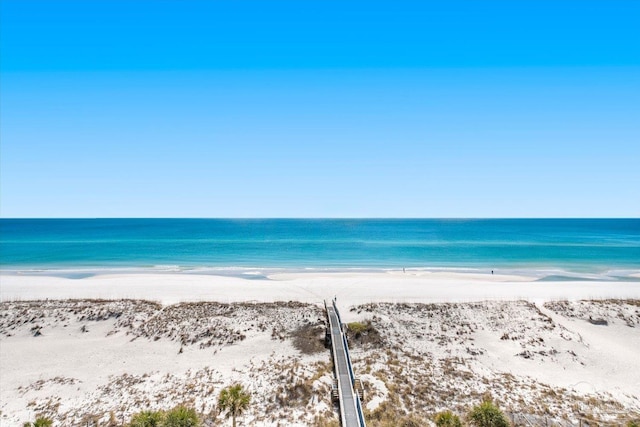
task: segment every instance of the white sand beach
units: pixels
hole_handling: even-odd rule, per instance
[[[267,280],[249,280],[233,277],[186,274],[107,274],[78,279],[55,277],[20,275],[1,275],[0,300],[68,299],[72,298],[141,299],[168,304],[191,301],[243,302],[250,301],[262,302],[291,301],[320,304],[326,299],[336,296],[344,306],[374,302],[415,302],[419,303],[476,301],[488,299],[511,300],[546,300],[569,299],[640,298],[640,282],[586,281],[549,281],[539,282],[531,277],[512,275],[421,271],[410,272],[393,271],[381,273],[295,273],[270,275]]]
[[[365,404],[374,421],[388,413],[398,417],[415,417],[428,425],[434,413],[448,408],[462,415],[488,391],[514,421],[527,416],[530,423],[571,425],[583,420],[620,422],[640,415],[640,373],[638,362],[640,343],[640,282],[626,281],[538,282],[523,276],[438,272],[396,271],[384,273],[297,273],[273,275],[266,280],[187,274],[101,275],[79,279],[15,275],[0,275],[1,322],[0,327],[0,426],[20,426],[40,413],[54,418],[56,426],[83,425],[92,420],[127,422],[131,414],[145,409],[167,409],[184,402],[195,407],[213,425],[226,425],[215,409],[217,395],[223,387],[239,381],[252,392],[253,404],[239,425],[266,426],[333,425],[337,418],[329,397],[332,376],[329,352],[322,347],[323,325],[322,300],[336,297],[345,322],[359,321],[371,326],[363,336],[352,339],[354,369],[366,385]],[[603,320],[606,325],[592,323],[590,319]]]

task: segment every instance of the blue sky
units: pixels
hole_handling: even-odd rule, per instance
[[[56,1],[2,0],[0,7],[0,214],[4,217],[594,217],[640,216],[640,1],[452,1],[440,2],[366,1]]]

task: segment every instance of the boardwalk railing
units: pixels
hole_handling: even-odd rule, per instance
[[[346,334],[343,333],[344,347],[347,359],[347,363],[349,370],[352,387],[354,390],[356,382],[356,378],[353,371],[351,359],[347,341]],[[361,427],[366,427],[363,411],[361,404],[361,400],[359,394],[354,391],[357,412]],[[334,303],[334,307],[338,313],[337,307],[335,307],[335,300]]]
[[[346,336],[338,309],[334,300],[329,307],[325,300],[325,307],[329,321],[329,328],[331,332],[331,344],[335,370],[335,374],[337,381],[338,395],[340,406],[341,422],[343,427],[366,427],[364,416],[359,395],[355,392],[354,387],[356,383],[356,379],[353,370]]]

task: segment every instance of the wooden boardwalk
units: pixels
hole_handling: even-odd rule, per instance
[[[366,427],[362,410],[360,398],[354,390],[354,386],[356,382],[351,363],[346,336],[343,331],[343,327],[335,301],[328,303],[325,300],[325,306],[329,323],[331,346],[334,364],[337,391],[340,408],[341,423],[343,427]]]

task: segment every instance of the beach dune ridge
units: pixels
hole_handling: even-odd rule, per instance
[[[602,421],[640,415],[637,356],[640,345],[640,282],[538,282],[526,277],[495,274],[396,271],[383,273],[286,273],[259,280],[178,274],[103,275],[77,279],[55,277],[2,275],[0,333],[2,425],[19,425],[41,413],[52,417],[60,425],[79,425],[84,417],[115,418],[123,423],[135,412],[146,409],[167,409],[185,400],[203,416],[214,419],[217,394],[225,386],[239,381],[254,395],[244,421],[254,426],[313,425],[315,421],[336,419],[330,399],[332,378],[330,356],[322,344],[325,329],[322,299],[336,297],[344,321],[368,324],[377,338],[351,340],[354,368],[366,386],[365,406],[370,413],[400,408],[407,412],[390,414],[401,417],[410,413],[425,421],[444,408],[463,414],[489,392],[512,417],[524,415],[540,422],[567,423],[586,417]]]

